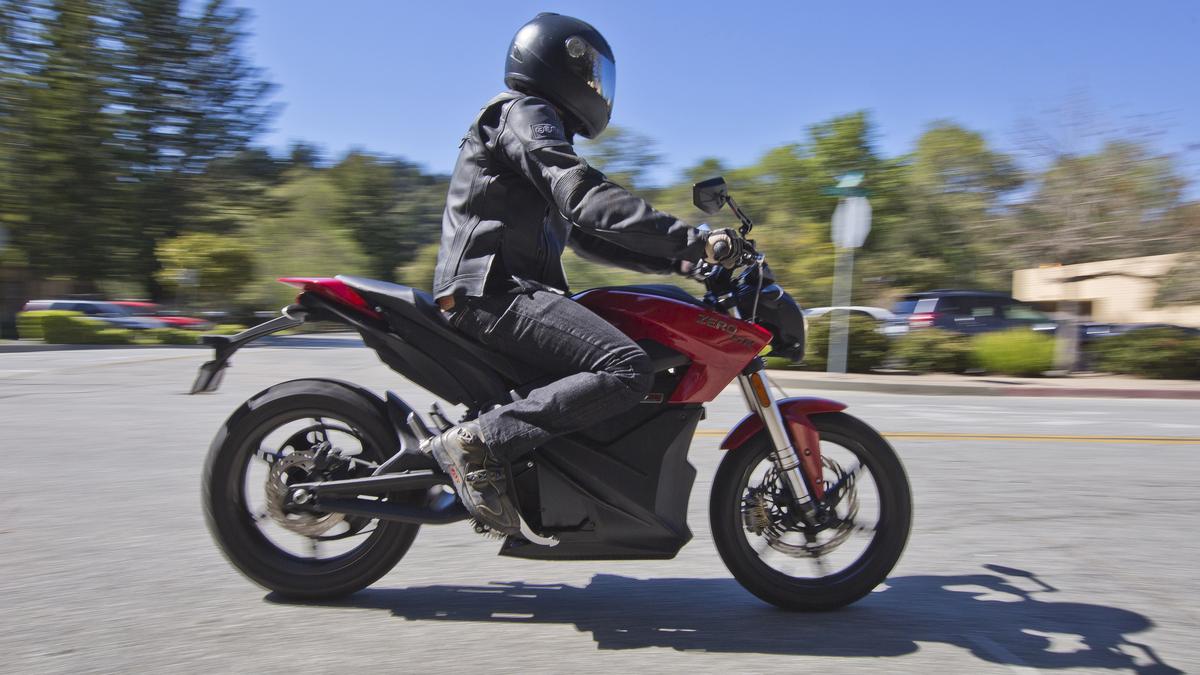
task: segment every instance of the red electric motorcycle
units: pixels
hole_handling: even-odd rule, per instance
[[[799,307],[774,281],[763,256],[748,242],[734,269],[699,263],[694,272],[708,290],[701,300],[669,284],[587,290],[573,297],[644,347],[654,362],[655,384],[638,407],[561,438],[508,463],[510,488],[522,517],[521,534],[504,538],[499,555],[545,560],[671,559],[692,537],[686,519],[695,471],[686,457],[705,405],[736,378],[751,412],[720,443],[725,453],[713,482],[709,510],[711,529],[719,555],[737,580],[753,594],[783,608],[805,610],[833,609],[860,599],[883,581],[900,556],[910,529],[911,499],[905,472],[895,452],[873,428],[843,412],[845,405],[821,398],[773,398],[759,355],[768,344],[776,354],[798,359],[804,354],[805,322]],[[381,578],[405,555],[421,525],[445,524],[468,519],[446,476],[421,448],[421,441],[453,424],[435,403],[425,419],[391,391],[382,397],[357,385],[330,379],[302,379],[275,385],[251,397],[228,418],[211,445],[202,482],[208,526],[229,560],[250,579],[280,594],[301,598],[328,598],[356,592]],[[200,369],[192,393],[215,391],[234,351],[257,338],[310,321],[335,321],[355,329],[386,365],[440,399],[466,408],[464,420],[520,396],[547,380],[531,363],[508,360],[447,326],[430,294],[401,285],[345,276],[282,279],[303,291],[281,316],[231,337],[206,336],[216,355]],[[752,225],[718,178],[695,185],[694,200],[708,214],[730,205],[746,236]]]

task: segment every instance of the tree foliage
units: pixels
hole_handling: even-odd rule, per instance
[[[223,0],[209,0],[189,14],[180,0],[51,0],[0,4],[0,48],[4,61],[0,130],[5,144],[0,164],[5,180],[0,215],[41,275],[71,278],[85,290],[106,276],[133,278],[154,293],[158,285],[156,249],[159,243],[187,229],[198,210],[195,183],[213,161],[246,149],[270,114],[265,102],[269,87],[241,52],[246,13]]]
[[[0,243],[1,282],[17,275],[74,280],[77,292],[132,287],[159,299],[190,290],[178,284],[180,269],[197,269],[205,302],[264,308],[286,303],[293,292],[273,282],[274,276],[358,273],[430,287],[448,179],[399,158],[357,150],[332,158],[304,141],[278,154],[254,145],[272,113],[271,86],[245,53],[247,13],[227,0],[0,0]],[[757,224],[751,236],[767,252],[780,283],[807,306],[829,303],[834,255],[828,224],[839,199],[826,192],[844,172],[863,172],[873,211],[873,231],[856,257],[855,303],[883,304],[905,291],[948,286],[1004,288],[1014,268],[1161,253],[1200,251],[1200,205],[1187,202],[1185,184],[1172,160],[1136,138],[1118,135],[1088,152],[1054,152],[1024,167],[980,133],[945,120],[931,123],[908,154],[885,157],[876,143],[878,131],[869,113],[858,111],[811,124],[803,135],[768,150],[755,163],[734,167],[710,157],[687,169],[676,183],[652,186],[653,171],[664,161],[649,137],[621,126],[579,146],[580,153],[610,177],[691,223],[736,227],[732,213],[702,214],[691,205],[692,183],[723,174],[736,198]],[[568,252],[563,261],[573,288],[647,280],[639,275],[585,262]],[[1161,286],[1160,303],[1200,302],[1195,255],[1183,258]]]
[[[187,299],[193,305],[212,308],[227,307],[249,281],[254,270],[254,259],[252,248],[245,242],[238,239],[205,232],[184,234],[161,242],[157,250],[157,258],[161,265],[158,275],[161,284]]]

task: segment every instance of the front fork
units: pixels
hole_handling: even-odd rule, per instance
[[[774,464],[788,486],[796,503],[806,517],[810,519],[817,514],[818,502],[813,496],[814,491],[802,468],[800,452],[789,437],[785,421],[776,400],[771,394],[764,373],[764,363],[759,357],[739,375],[738,381],[749,409],[760,417],[771,440]]]

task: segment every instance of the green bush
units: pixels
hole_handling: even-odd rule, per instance
[[[101,344],[98,334],[107,325],[100,321],[88,318],[77,312],[56,312],[42,318],[43,338],[45,342],[53,344]]]
[[[21,335],[25,339],[36,335],[46,342],[52,344],[128,345],[137,343],[137,332],[127,329],[110,327],[105,322],[90,318],[78,312],[45,310],[25,313],[19,318]]]
[[[1146,328],[1099,340],[1094,349],[1097,367],[1108,372],[1136,375],[1155,378],[1200,379],[1200,336],[1189,335],[1182,330],[1167,328]]]
[[[847,361],[847,370],[851,372],[867,372],[882,365],[888,354],[889,340],[878,332],[878,322],[868,317],[851,315],[849,323],[849,339]],[[806,369],[824,371],[827,367],[828,349],[830,325],[829,315],[827,314],[809,321],[808,328],[805,359],[801,365]]]
[[[32,340],[44,340],[43,324],[46,318],[54,316],[83,316],[79,313],[61,310],[38,310],[34,311],[17,313],[18,338]]]
[[[1006,331],[986,333],[976,336],[972,341],[974,358],[978,365],[988,372],[1019,376],[1037,376],[1053,367],[1054,353],[1054,340],[1052,336],[1025,329],[1015,329]]]
[[[974,356],[969,336],[963,334],[936,328],[920,328],[911,331],[895,340],[892,346],[892,355],[899,358],[908,370],[925,373],[932,372],[952,372],[959,373],[975,367]]]
[[[198,344],[200,335],[196,332],[177,328],[166,327],[152,329],[145,331],[153,340],[153,343],[167,345],[193,345]]]
[[[238,324],[218,324],[213,329],[202,332],[206,334],[223,335],[233,335],[242,331],[246,330],[246,326]]]
[[[129,345],[135,343],[133,330],[121,328],[99,328],[91,338],[93,344],[118,345]]]

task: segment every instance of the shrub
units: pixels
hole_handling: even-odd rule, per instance
[[[100,321],[88,318],[77,312],[56,312],[42,318],[43,338],[45,342],[55,344],[98,344],[100,340],[98,333],[107,325]]]
[[[83,316],[79,313],[61,310],[38,310],[18,313],[16,318],[19,339],[44,340],[43,324],[45,319],[52,316]]]
[[[127,345],[134,344],[134,331],[129,329],[117,328],[99,328],[91,337],[91,344],[120,345]]]
[[[894,341],[892,348],[892,355],[899,358],[908,370],[925,373],[932,372],[963,372],[974,367],[974,356],[969,336],[959,333],[936,328],[914,329]]]
[[[183,329],[166,327],[164,328],[157,328],[146,331],[153,339],[154,343],[166,345],[194,345],[199,343],[199,334],[195,332]]]
[[[869,317],[851,315],[849,323],[847,370],[851,372],[867,372],[882,365],[888,354],[889,340],[877,331],[878,323]],[[801,367],[811,370],[826,370],[827,366],[830,323],[828,314],[809,321],[805,357]]]
[[[1195,379],[1200,378],[1200,336],[1190,335],[1180,329],[1164,328],[1146,328],[1099,340],[1094,350],[1098,367],[1109,372],[1160,378]]]
[[[246,326],[238,324],[218,324],[213,329],[203,332],[207,334],[222,335],[233,335],[242,331],[246,330]]]
[[[980,367],[989,372],[1020,376],[1037,376],[1053,367],[1054,351],[1054,337],[1026,329],[1015,329],[1006,331],[986,333],[975,337],[972,341],[974,358]]]

